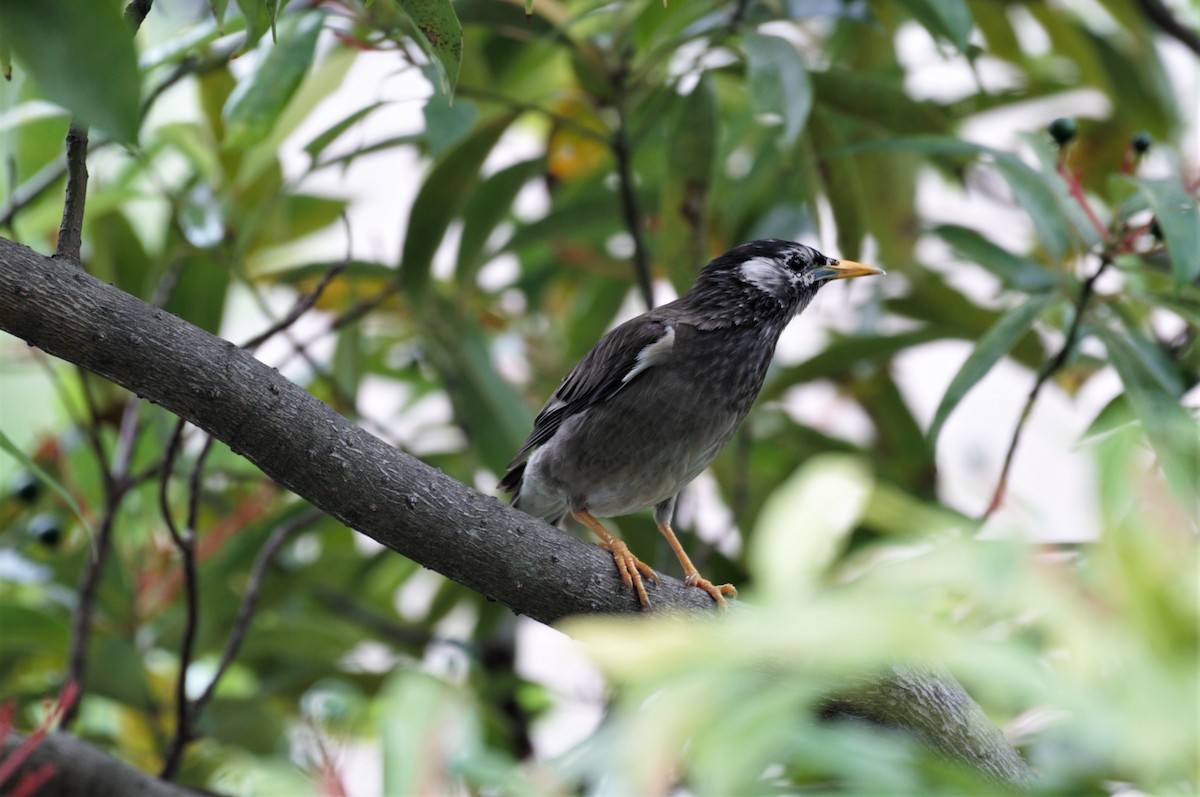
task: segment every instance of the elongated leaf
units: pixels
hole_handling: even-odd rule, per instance
[[[915,273],[917,278],[911,295],[885,299],[885,305],[888,310],[917,321],[954,331],[953,337],[976,341],[982,338],[998,321],[1002,314],[982,307],[948,284],[934,272],[929,270]],[[1016,361],[1030,368],[1037,367],[1043,360],[1045,353],[1044,348],[1034,335],[1027,335],[1016,344],[1009,355]]]
[[[433,257],[453,218],[462,210],[478,180],[480,167],[514,117],[505,115],[485,125],[458,145],[445,153],[429,172],[416,198],[406,228],[400,272],[405,288],[414,295],[420,294],[427,284]]]
[[[241,52],[246,52],[254,48],[265,32],[272,27],[272,15],[268,8],[266,0],[237,0],[238,6],[242,13],[245,22],[246,36],[241,48]]]
[[[1047,293],[1033,298],[1004,315],[980,340],[949,385],[935,413],[928,435],[931,446],[936,444],[937,437],[945,421],[961,400],[1028,331],[1047,306],[1056,298],[1055,294]]]
[[[968,46],[968,38],[973,26],[973,20],[971,11],[964,0],[900,0],[900,2],[919,23],[935,36],[947,39],[961,52],[965,52]]]
[[[811,80],[800,54],[791,43],[779,37],[748,33],[744,38],[752,104],[757,114],[782,120],[782,143],[789,148],[794,143],[805,125],[812,108],[813,96]]]
[[[489,355],[486,339],[477,321],[468,314],[457,312],[450,302],[430,291],[421,303],[418,319],[430,362],[436,370],[453,406],[456,419],[471,441],[471,449],[478,453],[485,466],[497,473],[502,472],[512,453],[519,447],[530,427],[533,418],[512,385],[497,373]]]
[[[318,13],[303,14],[290,30],[285,30],[278,43],[273,46],[257,70],[238,84],[226,103],[223,114],[226,127],[226,146],[233,148],[253,146],[267,137],[308,71],[313,59],[316,42],[323,24],[323,15]]]
[[[918,496],[932,500],[936,498],[937,480],[935,443],[925,435],[889,369],[885,367],[877,369],[856,385],[855,395],[862,408],[875,423],[876,435],[871,447],[879,475]]]
[[[479,114],[477,106],[469,101],[451,102],[449,97],[435,93],[430,96],[423,109],[425,124],[424,136],[430,156],[436,157],[457,143],[470,132]],[[432,78],[433,66],[425,70],[426,74]]]
[[[355,111],[313,138],[304,147],[305,153],[309,155],[314,164],[318,161],[325,149],[340,137],[345,132],[372,113],[385,105],[385,102],[381,101],[370,104]]]
[[[689,95],[677,99],[675,116],[670,123],[664,184],[661,193],[661,204],[658,261],[678,290],[683,291],[691,284],[697,270],[706,259],[706,230],[709,191],[712,180],[718,134],[715,90],[712,79],[706,75],[697,84]]]
[[[3,0],[0,4],[0,37],[30,72],[46,97],[69,110],[80,119],[124,143],[136,143],[140,120],[140,81],[136,54],[130,30],[113,4],[94,0]]]
[[[1176,290],[1200,278],[1200,209],[1195,196],[1187,192],[1178,178],[1148,179],[1134,181],[1153,209],[1172,263]]]
[[[228,0],[209,0],[209,5],[219,28],[223,25],[225,13],[228,5]]]
[[[920,329],[891,335],[865,336],[852,336],[833,339],[819,352],[804,362],[794,366],[772,370],[760,395],[759,403],[777,399],[789,388],[800,383],[835,377],[852,372],[866,365],[876,365],[886,362],[907,349],[937,340],[961,338],[964,333],[932,323]]]
[[[1094,330],[1105,346],[1110,360],[1120,377],[1133,408],[1173,490],[1189,507],[1196,500],[1200,474],[1200,429],[1197,422],[1179,402],[1179,396],[1165,388],[1160,378],[1147,368],[1127,330],[1118,331],[1106,325],[1100,325]]]
[[[399,6],[410,19],[420,34],[420,43],[437,64],[441,79],[441,92],[447,96],[451,96],[456,85],[462,58],[462,28],[450,0],[396,0]]]
[[[991,272],[1008,287],[1028,292],[1040,292],[1055,287],[1060,280],[1056,275],[1031,259],[1016,254],[995,244],[974,230],[956,225],[940,225],[933,231],[951,246],[959,257],[977,264]]]
[[[94,536],[94,530],[79,505],[69,491],[57,480],[40,466],[14,443],[4,432],[0,429],[0,448],[9,454],[41,481],[53,489],[63,500],[83,525],[90,535]]]
[[[486,257],[484,250],[487,240],[499,223],[509,216],[517,193],[531,180],[545,170],[545,161],[542,157],[520,162],[498,172],[481,183],[473,193],[463,215],[464,226],[460,241],[455,275],[461,287],[466,291],[472,287],[476,276]]]
[[[1050,181],[1058,175],[1043,175],[1012,154],[947,136],[918,136],[875,142],[858,143],[843,147],[828,154],[847,156],[855,153],[879,149],[909,149],[921,153],[955,156],[987,156],[1009,185],[1017,202],[1025,209],[1050,259],[1059,260],[1071,249],[1073,241],[1071,234],[1074,228],[1070,222],[1070,215],[1063,206],[1059,193]]]

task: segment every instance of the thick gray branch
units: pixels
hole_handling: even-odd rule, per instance
[[[31,773],[46,765],[53,767],[54,775],[35,793],[41,797],[97,797],[103,795],[138,795],[142,797],[198,797],[207,793],[159,780],[116,759],[87,743],[67,734],[53,733],[43,738],[14,776],[0,786],[5,795],[13,789],[23,773]],[[11,754],[23,741],[23,737],[14,733],[0,740],[0,761]]]
[[[520,613],[549,624],[573,614],[639,611],[637,600],[620,583],[609,554],[473,490],[420,461],[386,445],[233,344],[213,336],[84,273],[0,237],[0,328],[54,355],[99,374],[170,410],[228,444],[279,483],[340,521],[404,555]],[[1011,783],[1026,783],[1030,771],[953,678],[905,672],[841,701],[849,714],[911,730],[934,747]],[[712,611],[709,596],[666,576],[650,595],[659,610]]]

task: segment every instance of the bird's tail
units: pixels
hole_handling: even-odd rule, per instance
[[[516,508],[519,497],[527,461],[522,461],[512,466],[502,478],[498,484],[498,488],[507,492],[513,493],[512,505]]]

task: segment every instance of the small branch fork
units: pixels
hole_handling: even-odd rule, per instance
[[[183,576],[185,611],[179,658],[179,667],[174,694],[176,727],[165,755],[160,777],[169,781],[177,775],[187,746],[194,737],[194,721],[213,694],[217,684],[236,655],[252,617],[261,583],[267,566],[283,544],[295,531],[314,522],[322,514],[316,510],[302,514],[291,522],[280,526],[260,551],[255,563],[248,588],[216,673],[203,693],[195,701],[189,701],[186,687],[187,677],[192,661],[199,617],[198,573],[195,541],[202,487],[203,468],[214,443],[214,437],[207,437],[193,465],[188,482],[188,505],[185,526],[181,529],[176,525],[171,509],[168,487],[187,422],[179,418],[172,433],[161,470],[159,486],[159,506],[172,542],[180,554]],[[242,349],[252,351],[272,337],[286,331],[315,304],[331,282],[346,266],[348,258],[329,268],[312,291],[299,297],[290,312],[282,319],[243,344]]]
[[[1083,319],[1094,296],[1096,283],[1119,256],[1133,251],[1139,238],[1150,230],[1151,223],[1131,227],[1125,222],[1114,219],[1110,229],[1102,224],[1087,198],[1078,179],[1068,166],[1065,145],[1061,150],[1055,170],[1065,182],[1071,196],[1078,204],[1098,233],[1102,242],[1102,248],[1098,255],[1100,263],[1096,270],[1084,280],[1074,306],[1074,315],[1061,346],[1055,355],[1043,364],[1027,397],[1009,443],[999,477],[982,519],[988,519],[1003,503],[1016,450],[1033,407],[1044,385],[1066,365],[1079,339]],[[1131,145],[1127,150],[1121,170],[1123,174],[1129,174],[1138,157]]]

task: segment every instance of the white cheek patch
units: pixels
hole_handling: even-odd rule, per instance
[[[744,279],[750,284],[762,291],[772,296],[778,296],[781,292],[795,285],[800,276],[787,269],[782,267],[774,261],[766,258],[754,258],[744,262],[741,266],[741,272]]]
[[[672,354],[675,337],[675,331],[673,326],[667,326],[665,332],[662,337],[645,347],[638,353],[634,367],[623,377],[622,384],[627,384],[640,373],[655,365],[662,363]]]

